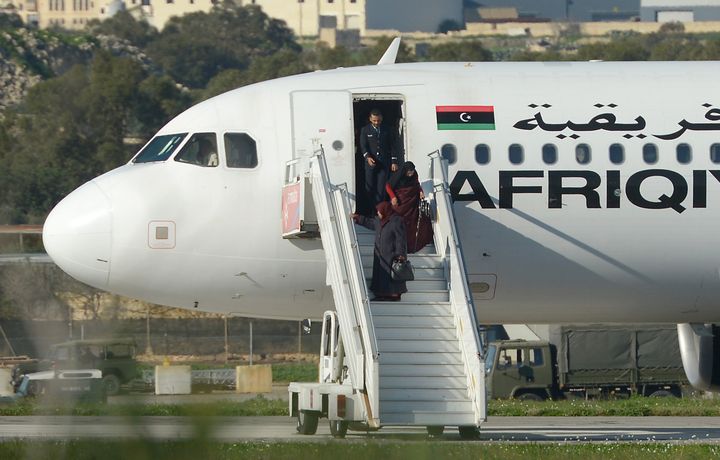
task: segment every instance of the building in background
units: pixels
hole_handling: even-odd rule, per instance
[[[510,0],[475,0],[476,7],[491,8],[516,8],[519,16],[518,20],[532,22],[541,20],[558,21],[589,22],[594,21],[620,21],[631,20],[639,18],[640,0]]]
[[[449,19],[463,26],[463,0],[235,0],[242,5],[254,4],[261,6],[269,16],[284,20],[298,36],[321,36],[321,29],[332,29],[340,31],[351,30],[359,31],[360,36],[365,36],[368,30],[394,30],[402,32],[436,32],[441,23]]]
[[[655,22],[670,22],[675,21],[684,22],[707,21],[720,21],[720,0],[641,0],[641,17],[642,21]]]

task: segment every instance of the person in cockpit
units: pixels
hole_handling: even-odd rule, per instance
[[[218,154],[214,150],[212,143],[207,139],[201,137],[198,141],[198,148],[197,159],[198,163],[202,166],[208,166],[213,167],[218,165]]]

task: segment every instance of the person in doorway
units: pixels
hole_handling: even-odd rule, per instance
[[[433,240],[433,228],[429,217],[420,215],[420,203],[424,198],[424,194],[420,184],[415,166],[412,162],[408,161],[392,176],[386,185],[386,191],[390,199],[394,212],[402,217],[406,228],[408,252],[413,253],[418,251]]]
[[[369,123],[360,130],[360,150],[363,157],[365,174],[365,191],[367,203],[367,209],[372,210],[379,203],[385,200],[385,187],[389,174],[398,170],[398,157],[396,146],[397,141],[392,128],[384,124],[381,112],[377,109],[372,109],[369,116]]]
[[[392,264],[394,260],[405,260],[407,256],[406,234],[402,218],[394,213],[390,202],[381,202],[376,206],[377,216],[372,218],[356,214],[352,216],[357,223],[375,231],[375,239],[372,278],[370,288],[375,296],[374,300],[399,301],[402,293],[407,292],[406,282],[392,280]]]

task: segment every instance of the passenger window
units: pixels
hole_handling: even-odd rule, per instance
[[[645,144],[643,147],[643,160],[648,164],[655,164],[658,160],[658,150],[656,144]]]
[[[215,133],[198,133],[193,135],[177,156],[174,161],[184,162],[205,167],[214,167],[218,166],[217,142]]]
[[[690,163],[692,159],[692,155],[691,148],[689,144],[683,143],[676,146],[677,161],[682,164],[686,164]]]
[[[524,156],[523,147],[518,144],[513,144],[509,146],[508,156],[509,154],[509,161],[513,164],[517,165],[522,164],[524,160]]]
[[[134,163],[158,162],[167,160],[174,152],[178,146],[187,135],[187,133],[181,133],[179,134],[174,134],[157,136],[150,141],[136,156],[133,160]]]
[[[70,348],[68,347],[57,347],[54,351],[52,358],[53,360],[58,361],[66,361],[70,359]]]
[[[527,361],[529,365],[535,367],[542,366],[544,363],[542,349],[538,348],[533,348],[526,350],[527,354],[528,352]]]
[[[589,144],[578,144],[576,147],[576,159],[579,164],[588,164],[591,160],[591,150]]]
[[[484,144],[480,144],[475,146],[475,158],[477,163],[482,165],[490,163],[490,149],[488,145]]]
[[[446,159],[449,164],[454,164],[457,160],[457,151],[455,145],[451,144],[446,144],[441,147],[441,153],[442,157]]]
[[[227,166],[231,168],[247,168],[245,169],[255,168],[258,164],[257,148],[254,139],[247,134],[243,133],[229,133],[224,135],[224,143],[227,160]]]
[[[521,349],[502,349],[498,359],[497,369],[507,369],[519,366],[521,363]]]
[[[615,143],[610,146],[609,151],[609,155],[610,161],[614,164],[622,164],[624,161],[624,149],[621,144]]]
[[[713,163],[720,163],[720,143],[716,143],[711,145],[710,150],[710,158]]]
[[[542,155],[544,163],[551,165],[557,163],[557,147],[553,144],[545,144],[542,148]]]
[[[132,358],[134,354],[134,349],[131,345],[121,344],[115,344],[113,345],[108,345],[107,350],[107,359]]]

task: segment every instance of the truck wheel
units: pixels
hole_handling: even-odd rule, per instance
[[[103,386],[104,384],[106,394],[112,396],[117,395],[120,391],[120,379],[116,375],[112,374],[108,374],[103,377]]]
[[[443,434],[444,430],[444,426],[427,426],[426,428],[429,436],[434,437],[440,436]]]
[[[659,390],[652,392],[649,396],[649,397],[658,398],[675,397],[675,395],[671,392],[667,390]]]
[[[312,412],[298,411],[297,416],[297,430],[300,434],[307,435],[314,435],[317,430],[319,418],[319,414]]]
[[[349,425],[347,421],[339,420],[332,420],[329,422],[331,435],[335,438],[341,439],[345,437],[347,433],[348,429],[348,425]]]
[[[466,440],[470,440],[479,439],[480,435],[480,431],[478,427],[474,426],[459,426],[458,428],[461,439]]]
[[[546,399],[541,396],[541,395],[534,393],[524,393],[515,397],[515,399],[522,401],[543,401]]]

